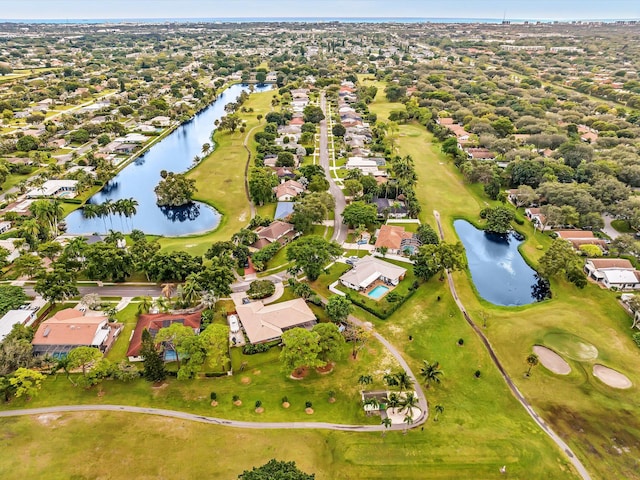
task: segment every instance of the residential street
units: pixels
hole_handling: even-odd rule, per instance
[[[320,164],[324,169],[326,173],[326,177],[330,185],[329,191],[335,199],[335,209],[334,232],[332,239],[340,244],[345,243],[347,236],[347,225],[343,224],[342,219],[342,213],[346,205],[345,197],[342,191],[335,183],[331,175],[329,158],[328,137],[328,119],[326,118],[320,124],[320,155],[319,153]],[[320,101],[320,107],[327,118],[327,110],[325,94],[322,91]]]
[[[121,285],[91,286],[77,286],[81,296],[92,293],[94,293],[104,297],[139,297],[146,296],[157,297],[161,295],[162,287],[155,285],[151,285],[147,286],[143,285],[130,285],[125,284]],[[23,289],[28,296],[35,296],[37,295],[33,289],[33,285],[24,285]]]

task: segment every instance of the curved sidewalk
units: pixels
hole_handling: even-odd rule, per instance
[[[321,429],[341,431],[364,432],[377,432],[389,430],[404,430],[408,426],[397,424],[387,428],[382,425],[350,425],[321,422],[256,422],[232,420],[206,416],[171,410],[123,405],[69,405],[26,409],[0,411],[0,418],[7,417],[25,416],[58,413],[89,412],[98,411],[131,413],[153,415],[222,426],[249,429]],[[420,424],[418,420],[414,425]]]

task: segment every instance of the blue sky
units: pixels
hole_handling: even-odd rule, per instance
[[[640,19],[640,0],[0,0],[0,19],[71,19],[94,18],[213,18],[246,17],[401,17],[446,18],[502,18],[505,13],[507,18],[518,19],[608,19],[629,18]]]

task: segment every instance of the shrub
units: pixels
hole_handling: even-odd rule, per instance
[[[458,343],[459,346],[463,346],[464,342],[465,341],[461,338],[460,338],[457,343]]]
[[[635,332],[632,337],[637,346],[640,348],[640,332]]]
[[[476,378],[478,378],[482,375],[481,374],[480,370],[476,370],[474,374]]]
[[[213,401],[217,400],[217,393],[215,392],[211,392],[210,395],[210,400]]]
[[[283,396],[285,397],[282,397],[281,403],[290,403],[288,402],[288,398],[287,396]]]
[[[250,355],[267,352],[270,349],[279,344],[279,340],[267,343],[259,344],[245,344],[243,347],[243,354]]]
[[[260,400],[257,400],[255,403],[255,408],[257,409],[261,407],[262,403]]]
[[[232,400],[234,402],[238,401],[240,397],[237,395],[233,395]]]
[[[312,406],[312,402],[310,401],[306,401],[305,404],[305,408],[311,408]]]
[[[525,221],[521,218],[517,217],[514,218],[515,223],[519,225],[523,225]]]
[[[248,291],[247,292],[247,296],[252,299],[262,299],[273,295],[275,291],[275,287],[274,283],[269,280],[257,280],[252,282]]]

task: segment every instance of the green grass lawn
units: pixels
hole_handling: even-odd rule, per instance
[[[611,222],[611,226],[617,231],[621,233],[635,233],[635,231],[630,225],[628,221],[624,220],[614,220]]]
[[[542,416],[575,450],[594,478],[639,478],[634,466],[640,451],[640,421],[636,420],[640,407],[637,392],[640,376],[631,366],[637,364],[638,350],[631,340],[629,331],[630,319],[617,303],[614,294],[590,284],[582,291],[563,282],[552,282],[553,299],[539,304],[516,308],[497,307],[478,298],[466,271],[455,274],[458,293],[470,315],[480,324],[483,314],[487,319],[487,334],[501,361],[527,399]],[[400,125],[400,154],[411,154],[415,161],[419,186],[417,194],[422,206],[421,220],[434,225],[433,210],[440,211],[446,239],[451,242],[457,239],[452,225],[455,218],[466,218],[476,221],[481,208],[493,204],[477,187],[466,184],[458,171],[433,142],[432,137],[421,125]],[[598,360],[578,362],[567,358],[574,371],[567,377],[555,376],[540,366],[528,380],[523,375],[527,367],[525,359],[534,344],[544,344],[545,336],[552,331],[579,336],[599,350]],[[631,389],[619,391],[607,387],[592,377],[591,368],[596,361],[618,370],[629,376],[634,384]],[[534,264],[544,252],[538,246],[547,247],[551,241],[549,237],[533,230],[529,222],[517,228],[528,237],[519,250]],[[408,317],[404,312],[411,308],[427,312],[432,308],[418,296],[413,298],[387,321],[384,328],[395,328]],[[384,96],[379,93],[369,108],[381,118],[397,107],[384,101]],[[432,337],[429,329],[430,340],[426,350],[443,349],[442,337]],[[503,401],[501,395],[474,395],[482,401],[492,398],[496,402]],[[473,335],[470,330],[462,328],[461,333],[466,331],[465,340]],[[521,407],[508,410],[511,417]],[[448,291],[443,290],[442,297],[450,298]],[[537,429],[528,421],[529,429]],[[406,327],[397,329],[406,334]],[[454,307],[450,313],[457,317]]]
[[[127,359],[126,354],[128,348],[131,335],[137,323],[138,303],[131,303],[117,314],[117,321],[124,324],[124,327],[118,338],[110,351],[108,352],[107,357],[112,362],[116,363]]]
[[[226,418],[255,421],[326,421],[349,424],[376,424],[379,420],[365,416],[360,405],[360,386],[357,382],[358,377],[365,372],[378,372],[374,388],[382,387],[382,370],[398,370],[396,361],[379,342],[371,341],[354,362],[348,354],[351,348],[345,345],[343,358],[331,373],[323,375],[313,371],[303,380],[294,380],[280,370],[279,348],[275,347],[268,352],[254,355],[243,355],[239,348],[232,349],[232,361],[236,370],[234,375],[215,378],[200,378],[188,381],[181,381],[169,378],[164,387],[156,388],[142,379],[127,383],[111,380],[102,383],[103,396],[98,395],[98,389],[74,388],[64,374],[48,377],[43,384],[42,392],[30,401],[16,399],[2,408],[18,408],[72,404],[111,404],[146,405]],[[306,401],[312,401],[315,412],[311,418],[304,411]],[[219,405],[213,409],[210,404],[210,394],[213,390],[217,393]],[[254,405],[257,400],[262,401],[265,412],[261,415],[254,412]],[[231,399],[237,394],[244,403],[241,407],[234,406]],[[334,391],[338,401],[332,404],[327,401],[329,391]],[[282,409],[282,396],[287,396],[291,409]],[[245,362],[244,370],[240,371],[239,366]]]
[[[215,137],[216,145],[214,151],[209,155],[195,168],[189,172],[189,177],[195,179],[198,191],[194,199],[214,206],[222,215],[221,223],[215,231],[202,235],[173,238],[162,238],[160,242],[163,248],[170,250],[182,250],[197,255],[203,254],[212,242],[230,239],[231,235],[247,225],[250,220],[249,200],[245,197],[244,174],[247,157],[247,152],[243,145],[245,137],[259,124],[256,115],[270,112],[273,92],[252,93],[245,106],[253,109],[253,113],[238,113],[247,124],[246,132],[216,132]],[[253,143],[253,133],[248,144],[251,148]]]

